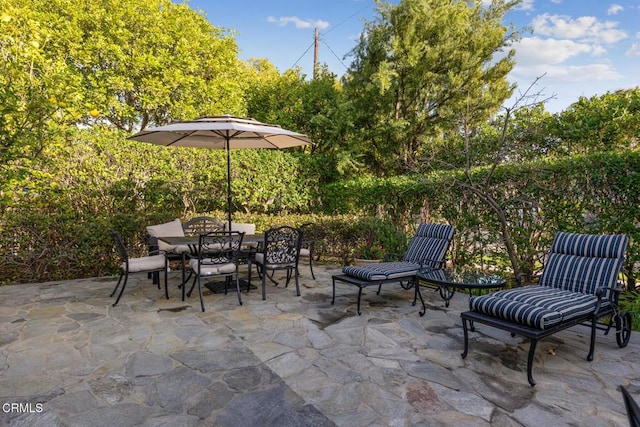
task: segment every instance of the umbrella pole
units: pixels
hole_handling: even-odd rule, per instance
[[[227,165],[227,197],[228,213],[227,211],[228,217],[228,231],[232,231],[232,203],[231,180],[230,155],[230,142],[228,137],[226,140]]]

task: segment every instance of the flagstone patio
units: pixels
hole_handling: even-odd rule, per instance
[[[179,273],[171,272],[171,296],[169,300],[143,275],[134,276],[118,306],[111,308],[114,277],[0,287],[0,425],[17,426],[307,426],[453,426],[628,426],[619,385],[629,386],[633,396],[640,396],[640,345],[635,332],[628,347],[619,349],[613,335],[598,334],[595,359],[588,363],[588,328],[580,326],[557,334],[539,343],[533,372],[538,384],[532,388],[526,381],[527,344],[521,338],[479,325],[471,335],[470,354],[464,361],[460,356],[463,344],[460,312],[466,308],[468,296],[458,293],[447,308],[436,292],[423,290],[428,312],[420,318],[417,305],[412,307],[413,293],[391,284],[378,296],[369,288],[362,297],[362,317],[356,314],[356,288],[338,285],[335,305],[331,305],[331,275],[339,271],[337,266],[314,265],[317,281],[303,267],[302,296],[297,298],[292,287],[267,285],[267,301],[262,301],[259,290],[243,295],[244,305],[239,306],[234,292],[224,295],[205,293],[206,313],[201,313],[197,296],[182,303],[177,288]]]

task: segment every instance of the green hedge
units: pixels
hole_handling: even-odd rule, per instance
[[[508,272],[510,263],[505,251],[496,214],[475,194],[464,185],[470,182],[483,183],[482,190],[497,201],[504,210],[520,262],[527,272],[535,273],[541,267],[541,259],[558,230],[591,233],[624,233],[631,239],[625,271],[633,282],[640,257],[639,236],[640,228],[640,152],[628,151],[623,153],[610,152],[578,157],[554,159],[523,165],[502,165],[497,168],[489,181],[484,183],[488,168],[479,168],[472,171],[468,177],[461,172],[445,172],[394,178],[366,178],[330,184],[323,193],[323,212],[354,212],[365,215],[382,214],[400,224],[409,224],[418,216],[427,221],[452,223],[456,229],[455,243],[452,255],[456,263],[496,268]]]
[[[213,212],[225,219],[223,206],[198,202],[218,198],[211,195],[221,192],[218,158],[194,158],[146,146],[135,162],[126,162],[124,154],[109,153],[105,145],[97,144],[82,162],[76,152],[69,154],[74,161],[71,174],[48,176],[27,191],[15,192],[12,203],[4,207],[0,216],[0,271],[2,283],[20,283],[97,276],[114,273],[117,266],[109,233],[111,227],[119,229],[137,254],[144,253],[142,239],[145,226],[178,217],[185,218],[205,212]],[[281,205],[271,213],[257,194],[240,192],[238,198],[248,203],[234,214],[235,220],[255,222],[261,230],[270,225],[314,223],[320,257],[339,263],[349,263],[354,248],[372,228],[381,235],[394,236],[397,232],[410,237],[417,221],[446,222],[455,225],[456,233],[450,256],[457,264],[495,269],[510,274],[510,263],[504,248],[496,215],[486,204],[464,186],[463,175],[457,172],[375,179],[368,178],[315,186],[309,192],[304,184],[309,179],[300,172],[300,160],[281,163],[278,154],[275,163],[282,165],[261,176],[260,181],[275,181],[273,173],[284,175],[277,185],[252,183],[258,194],[265,185],[278,189],[269,197],[283,196],[267,206]],[[519,261],[529,271],[536,272],[555,232],[559,230],[596,233],[625,233],[632,239],[625,271],[634,283],[639,257],[640,153],[630,151],[621,153],[607,153],[520,165],[501,165],[483,189],[503,206]],[[241,176],[260,172],[248,167],[261,159],[240,157],[257,155],[246,150],[232,153],[241,167],[235,189],[251,188],[251,182]],[[389,251],[402,250],[401,238],[385,237]],[[472,171],[470,181],[479,182],[486,176],[486,168]],[[192,168],[194,164],[204,165],[202,169],[183,171],[180,165]]]

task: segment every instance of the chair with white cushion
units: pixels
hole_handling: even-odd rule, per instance
[[[296,287],[296,295],[300,297],[299,276],[298,266],[303,232],[299,229],[288,226],[283,226],[276,228],[271,228],[264,233],[264,239],[255,255],[254,259],[249,258],[248,269],[249,288],[251,284],[251,267],[254,262],[262,281],[262,299],[266,300],[266,279],[268,274],[280,270],[285,270],[287,274],[285,287],[287,287],[292,275],[294,275]]]
[[[248,236],[256,235],[256,225],[252,223],[243,223],[231,222],[231,231],[241,232]],[[247,249],[251,251],[255,251],[258,246],[258,242],[253,241],[251,242],[243,242],[243,249]],[[226,231],[229,227],[227,223],[224,224],[224,228]]]
[[[163,237],[181,237],[185,236],[183,225],[180,219],[175,220],[160,224],[145,227],[147,233],[145,239],[147,243],[149,254],[160,252],[164,253],[168,261],[180,261],[183,271],[183,283],[184,281],[184,266],[186,261],[185,254],[191,253],[191,248],[187,245],[171,245],[158,238]],[[155,284],[159,282],[158,275],[154,274],[153,280]]]
[[[303,237],[301,245],[300,253],[300,257],[304,259],[308,258],[309,262],[309,268],[313,279],[315,280],[315,275],[313,271],[313,260],[315,249],[315,237],[312,231],[312,223],[306,223],[300,226],[303,233]]]
[[[171,259],[180,260],[183,252],[189,252],[190,250],[187,245],[171,245],[157,238],[160,237],[184,237],[185,235],[183,225],[180,219],[175,219],[175,220],[160,224],[148,226],[146,228],[148,237],[147,239],[150,251],[158,250],[168,254]]]
[[[198,216],[200,217],[195,217],[183,223],[182,226],[185,235],[198,235],[203,233],[207,233],[215,231],[223,231],[225,228],[224,223],[212,217],[206,216]]]
[[[240,251],[244,234],[239,232],[218,231],[200,235],[197,255],[190,259],[190,266],[195,275],[193,284],[188,293],[189,297],[197,282],[202,312],[206,311],[205,310],[202,291],[202,278],[225,278],[225,295],[234,278],[239,304],[242,304],[238,271]],[[182,286],[183,291],[182,298],[184,301],[185,293],[185,286]]]
[[[163,253],[135,258],[131,258],[128,253],[127,249],[119,233],[114,230],[110,230],[116,245],[116,249],[121,262],[121,273],[117,283],[110,296],[113,297],[120,286],[121,282],[122,286],[116,300],[113,304],[114,308],[122,296],[128,280],[129,274],[138,273],[158,273],[164,271],[165,291],[165,295],[167,299],[169,298],[167,280],[167,258]]]

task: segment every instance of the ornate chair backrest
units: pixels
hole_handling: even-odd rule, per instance
[[[313,223],[303,223],[299,228],[302,232],[304,236],[302,243],[302,247],[309,247],[315,245],[316,235],[316,229]]]
[[[207,233],[200,234],[199,241],[198,255],[201,260],[206,259],[207,264],[222,264],[236,261],[240,252],[244,233],[223,231],[216,231]]]
[[[224,230],[224,224],[220,221],[212,217],[204,216],[199,217],[195,217],[184,223],[183,226],[184,233],[187,235],[196,235],[204,233],[207,233]]]
[[[263,248],[264,257],[266,264],[293,265],[298,264],[300,250],[302,239],[302,230],[288,226],[281,226],[283,227],[274,228],[267,230],[264,234]]]

